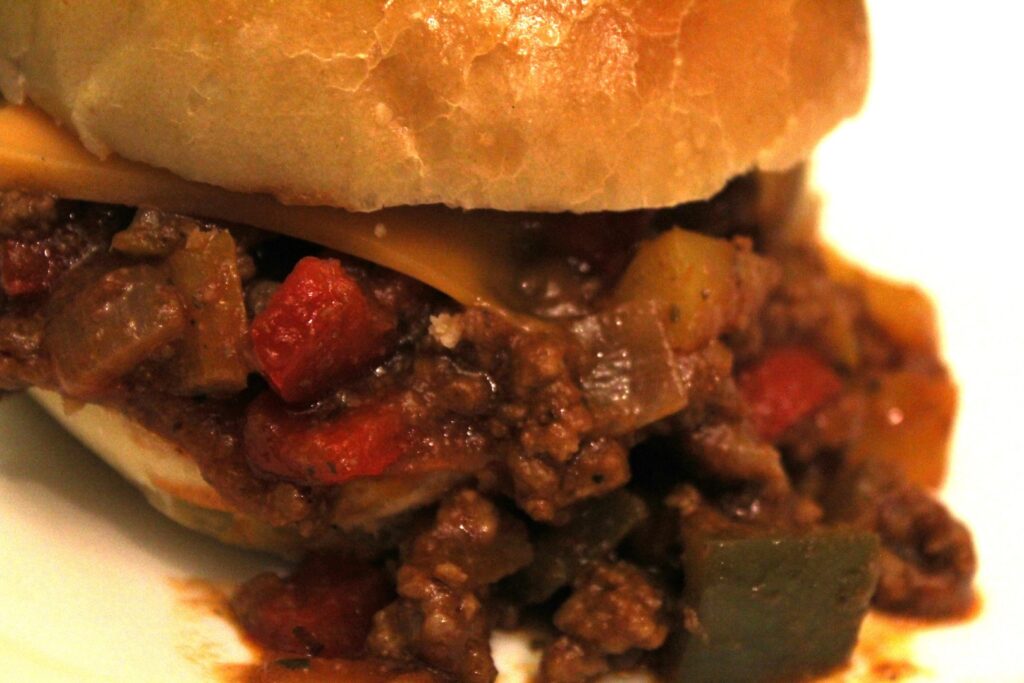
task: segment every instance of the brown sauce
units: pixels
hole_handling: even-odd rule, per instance
[[[427,671],[413,671],[384,661],[368,660],[352,660],[298,657],[293,654],[265,650],[249,639],[236,622],[229,603],[232,586],[195,579],[168,579],[176,600],[176,611],[183,628],[178,629],[175,647],[185,658],[205,670],[211,679],[223,683],[329,683],[341,681],[348,683],[443,683],[446,679]],[[202,630],[193,626],[209,619],[213,619],[234,630],[250,661],[233,663],[227,662],[231,655],[222,644],[202,635]]]
[[[387,663],[368,660],[356,661],[333,659],[298,659],[285,656],[234,670],[223,679],[229,683],[307,683],[343,681],[347,683],[440,683],[443,679],[429,672],[404,672]]]

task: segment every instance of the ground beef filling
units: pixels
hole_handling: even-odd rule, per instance
[[[610,670],[665,662],[686,632],[699,632],[683,566],[693,562],[693,539],[773,535],[786,541],[837,527],[874,533],[881,543],[874,603],[879,608],[929,617],[961,613],[969,607],[975,562],[970,536],[932,494],[946,438],[933,405],[918,405],[906,396],[930,396],[951,411],[956,394],[928,336],[901,326],[891,302],[927,308],[898,289],[836,267],[806,231],[778,228],[757,202],[790,185],[749,175],[711,200],[659,212],[571,218],[533,238],[539,253],[514,297],[549,323],[529,331],[495,310],[463,306],[399,274],[303,243],[238,226],[12,192],[0,192],[0,391],[38,386],[118,409],[194,454],[204,478],[236,509],[274,527],[333,549],[286,579],[265,575],[243,588],[234,605],[246,627],[273,650],[303,657],[353,657],[473,683],[495,680],[489,637],[493,626],[545,621],[552,632],[539,674],[548,682],[586,681]],[[649,276],[694,252],[709,261],[691,296],[678,282]],[[626,300],[622,292],[662,287],[678,303],[668,307]],[[898,429],[875,416],[897,405],[905,418]]]

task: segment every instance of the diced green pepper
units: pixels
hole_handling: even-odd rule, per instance
[[[241,350],[247,330],[247,320],[241,283],[237,268],[237,257],[234,239],[226,230],[215,229],[207,231],[192,231],[184,245],[171,255],[169,263],[172,280],[185,302],[189,323],[180,354],[180,370],[181,384],[175,389],[185,394],[237,392],[245,388],[248,372]]]
[[[854,646],[878,578],[879,539],[873,534],[842,529],[794,535],[790,532],[750,537],[724,537],[699,531],[684,532],[684,604],[688,612],[687,633],[675,643],[668,681],[689,683],[793,681],[822,674],[846,662]]]
[[[533,562],[509,580],[508,589],[518,598],[528,603],[535,604],[547,600],[561,588],[571,583],[587,564],[611,552],[648,513],[646,504],[638,497],[622,489],[607,496],[586,503],[569,523],[541,534],[535,543]]]

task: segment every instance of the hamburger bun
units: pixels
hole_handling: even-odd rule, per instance
[[[185,177],[244,192],[268,192],[289,203],[324,204],[355,211],[430,203],[508,210],[587,211],[666,206],[710,197],[731,178],[752,168],[783,169],[806,157],[822,135],[861,107],[868,76],[867,20],[861,0],[768,0],[759,4],[700,0],[648,3],[620,0],[556,9],[537,3],[498,2],[480,6],[363,2],[339,6],[308,0],[259,6],[245,2],[60,3],[35,0],[0,6],[0,88],[9,102],[31,101],[75,132],[91,152],[145,162]],[[175,521],[229,543],[290,555],[309,541],[233,510],[202,477],[189,454],[116,411],[90,403],[68,411],[58,394],[34,388],[32,395],[59,421],[143,491],[153,505]],[[375,488],[355,481],[335,519],[341,528],[371,530],[378,521],[430,499],[451,481],[416,481],[412,490],[387,480]]]
[[[66,429],[142,492],[150,504],[173,521],[232,545],[268,551],[283,555],[292,555],[298,550],[299,539],[231,509],[216,491],[204,481],[192,457],[176,445],[143,427],[120,412],[95,404],[72,404],[53,391],[34,388],[27,390],[32,398]]]
[[[868,66],[866,18],[861,0],[767,0],[760,2],[611,0],[598,3],[464,3],[294,0],[286,3],[125,0],[97,3],[34,0],[0,5],[0,88],[10,102],[32,101],[78,134],[89,149],[101,156],[116,154],[234,190],[271,193],[287,203],[324,204],[362,212],[389,206],[441,203],[452,207],[577,212],[666,206],[709,197],[733,177],[750,169],[779,170],[805,157],[824,134],[859,109],[866,89]]]

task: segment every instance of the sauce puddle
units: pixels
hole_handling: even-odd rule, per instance
[[[207,678],[225,683],[323,683],[343,681],[347,683],[442,683],[443,679],[429,672],[404,670],[390,663],[370,660],[350,660],[307,658],[288,653],[268,651],[248,639],[234,619],[229,600],[235,586],[196,579],[168,579],[175,597],[174,647],[188,660],[203,670]]]

